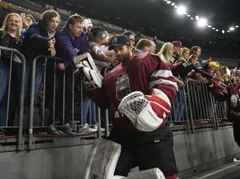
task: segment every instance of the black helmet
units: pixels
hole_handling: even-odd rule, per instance
[[[99,26],[96,26],[92,28],[90,33],[89,34],[88,39],[89,37],[89,41],[97,40],[101,40],[105,39],[108,35],[107,31],[103,29],[103,28]]]

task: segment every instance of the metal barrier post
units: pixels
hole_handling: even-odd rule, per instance
[[[19,123],[17,141],[17,145],[16,150],[19,151],[24,149],[24,145],[22,141],[23,121],[23,115],[24,97],[24,90],[25,74],[26,64],[26,60],[22,53],[16,49],[0,46],[0,54],[2,51],[7,51],[11,53],[10,62],[9,79],[8,88],[7,107],[6,124],[7,126],[5,127],[8,127],[9,114],[10,96],[11,85],[12,73],[13,59],[14,55],[17,55],[20,59],[22,63],[22,68],[21,81],[20,94],[18,115]]]
[[[30,100],[30,105],[29,118],[29,122],[28,139],[28,148],[30,151],[33,147],[32,148],[33,142],[33,120],[34,114],[33,116],[34,104],[34,98],[35,84],[35,80],[36,66],[36,62],[37,58],[34,58],[32,66],[31,83]]]

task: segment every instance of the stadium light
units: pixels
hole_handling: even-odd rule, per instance
[[[177,14],[182,15],[186,14],[186,7],[181,5],[182,6],[180,6],[176,9],[177,13]]]
[[[197,23],[199,27],[203,27],[206,26],[207,22],[207,19],[203,18],[200,18],[197,22]]]
[[[233,26],[229,28],[230,31],[234,31],[235,30],[235,26],[234,28]]]

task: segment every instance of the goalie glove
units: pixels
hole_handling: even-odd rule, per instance
[[[84,83],[87,87],[87,90],[89,85],[91,85],[93,89],[94,88],[101,88],[102,86],[102,81],[103,77],[102,76],[99,72],[90,54],[87,52],[73,58],[73,62],[75,66],[77,69],[81,69],[85,77],[86,78],[83,78]]]
[[[97,72],[86,67],[83,67],[83,73],[85,77],[84,80],[84,84],[86,85],[87,83],[87,86],[92,85],[93,88],[101,88],[102,86],[102,81],[103,77],[99,74],[97,73],[99,73],[97,70]]]
[[[157,89],[153,89],[152,91],[152,95],[148,95],[146,96],[141,92],[137,91],[131,93],[122,99],[118,107],[118,109],[122,112],[129,118],[132,123],[138,130],[146,132],[150,132],[155,130],[165,121],[168,116],[170,112],[171,105],[170,101],[166,95],[166,94],[162,92],[163,91]]]

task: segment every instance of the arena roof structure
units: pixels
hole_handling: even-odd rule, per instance
[[[100,20],[101,21],[116,25],[121,28],[130,30],[138,34],[141,34],[153,37],[164,42],[178,40],[183,41],[183,46],[190,47],[194,45],[201,46],[205,52],[218,53],[225,57],[235,58],[240,59],[240,12],[238,8],[238,1],[234,0],[210,0],[206,1],[194,0],[111,0],[68,0],[64,1],[56,0],[25,0],[21,1],[7,0],[6,1],[18,4],[26,1],[28,5],[39,4],[46,9],[46,4],[51,5],[53,9],[59,8],[71,13],[77,13],[86,17]],[[184,13],[180,16],[177,12],[183,5],[185,8]],[[202,17],[206,19],[206,20],[201,28],[196,24],[201,21]]]
[[[240,26],[240,12],[238,8],[237,1],[229,0],[210,0],[206,1],[192,0],[170,0],[172,1],[164,0],[111,0],[113,1],[105,0],[83,0],[79,1],[73,0],[62,1],[54,0],[47,0],[46,2],[56,6],[71,10],[80,14],[114,24],[130,30],[154,37],[155,36],[159,39],[165,41],[181,40],[185,46],[198,45],[212,51],[225,51],[232,52],[240,50],[240,29],[237,27]],[[196,17],[202,17],[207,19],[206,27],[200,28],[198,27]],[[176,9],[183,5],[186,7],[186,12],[181,17],[176,13]],[[235,29],[230,30],[231,26]]]

